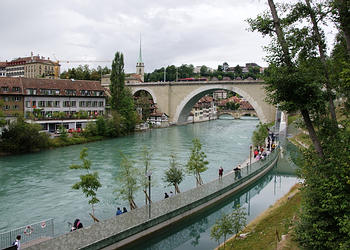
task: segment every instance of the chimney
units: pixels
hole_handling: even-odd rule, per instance
[[[33,60],[33,52],[31,52],[31,60]]]

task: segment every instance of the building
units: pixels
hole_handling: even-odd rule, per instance
[[[217,110],[213,97],[209,96],[204,96],[194,105],[191,112],[189,116],[189,122],[199,122],[212,120],[217,119]]]
[[[37,78],[42,78],[59,79],[60,73],[60,65],[58,62],[54,62],[39,55],[34,56],[32,52],[30,57],[17,58],[9,62],[0,62],[0,73],[0,77],[16,77]],[[3,73],[3,67],[5,67],[5,75],[1,73]]]
[[[6,62],[0,62],[0,77],[5,77],[6,75]]]
[[[226,99],[227,97],[227,91],[225,90],[217,90],[213,92],[213,98],[216,100]]]
[[[23,116],[24,106],[23,86],[21,81],[20,78],[16,78],[2,77],[4,78],[0,78],[0,102],[2,102],[2,111],[5,116],[9,119],[16,116]]]
[[[149,115],[151,116],[146,121],[154,127],[168,127],[169,125],[169,116],[164,113],[155,112]]]
[[[68,129],[84,128],[89,121],[93,121],[97,116],[105,114],[105,107],[106,103],[104,90],[99,81],[88,81],[84,80],[80,81],[52,79],[18,78],[5,77],[0,79],[0,98],[4,101],[3,110],[6,116],[12,116],[19,115],[23,116],[27,119],[42,125],[44,130],[51,132],[56,131],[61,124]]]

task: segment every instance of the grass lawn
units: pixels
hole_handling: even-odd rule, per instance
[[[252,250],[259,249],[277,249],[278,244],[278,249],[300,249],[297,244],[297,243],[292,240],[292,227],[297,217],[296,215],[300,208],[301,196],[299,189],[300,185],[298,184],[291,188],[288,194],[287,194],[279,200],[271,207],[251,222],[241,233],[248,233],[247,237],[243,239],[232,237],[226,244],[226,249],[248,249]],[[281,240],[282,235],[287,235],[285,240],[281,241],[277,244],[277,237]],[[225,249],[221,245],[220,250]]]

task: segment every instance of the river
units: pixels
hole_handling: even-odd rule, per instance
[[[225,172],[231,171],[233,167],[248,158],[251,141],[251,136],[258,123],[258,119],[246,118],[239,120],[218,120],[181,126],[177,126],[161,129],[156,129],[119,138],[49,150],[43,151],[38,153],[4,157],[0,158],[0,209],[1,213],[0,224],[0,233],[8,230],[50,218],[54,218],[55,232],[56,236],[70,230],[66,222],[72,222],[76,218],[80,218],[85,227],[93,222],[88,214],[90,207],[87,200],[80,190],[72,190],[71,186],[79,180],[79,175],[84,172],[69,169],[70,164],[81,164],[79,153],[84,146],[88,148],[88,157],[92,162],[92,170],[99,172],[101,182],[103,186],[98,190],[97,195],[100,200],[96,207],[96,216],[100,219],[110,218],[115,215],[116,207],[128,207],[126,202],[116,199],[113,192],[117,185],[115,178],[117,174],[122,152],[139,167],[143,166],[141,152],[146,145],[152,153],[151,165],[155,168],[151,177],[158,183],[152,187],[152,200],[159,200],[163,198],[164,192],[169,192],[172,188],[167,186],[162,180],[163,173],[169,165],[169,154],[176,154],[178,163],[185,165],[190,155],[193,138],[199,138],[203,146],[202,149],[206,154],[209,162],[208,169],[202,176],[204,183],[217,178],[219,165],[223,167]],[[292,183],[296,182],[296,177],[287,177],[287,184],[282,184],[279,192],[258,211],[251,210],[250,214],[256,215],[288,190]],[[180,187],[181,191],[195,187],[195,178],[187,175]],[[141,190],[137,194],[135,200],[140,207],[144,204],[144,196]],[[260,196],[254,199],[267,200]]]

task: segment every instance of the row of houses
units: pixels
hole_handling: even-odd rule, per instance
[[[42,125],[43,129],[49,132],[56,131],[61,124],[68,129],[73,129],[84,128],[89,120],[93,119],[100,115],[104,115],[106,103],[105,92],[99,81],[92,81],[78,80],[80,81],[57,79],[42,79],[15,77],[2,77],[0,80],[0,100],[2,103],[2,112],[9,121],[18,116],[23,116],[36,122]]]

